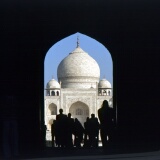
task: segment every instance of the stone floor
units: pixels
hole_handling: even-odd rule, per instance
[[[63,157],[65,156],[60,157],[56,157],[40,158],[32,158],[34,159],[30,158],[25,160],[51,160],[55,159],[56,160],[117,160],[115,159],[120,160],[160,160],[160,151],[155,151],[157,152],[151,152],[139,153],[125,154],[109,155],[102,155],[82,156],[84,155],[80,156],[73,156]]]
[[[104,159],[111,160],[117,159],[120,160],[130,160],[128,159],[135,160],[160,160],[160,152],[159,147],[152,146],[147,147],[143,145],[133,145],[135,146],[120,145],[120,146],[116,144],[112,145],[109,145],[107,149],[103,149],[101,146],[97,148],[77,148],[67,149],[57,148],[47,147],[43,149],[39,150],[27,150],[21,151],[20,155],[17,157],[12,157],[9,159],[14,160],[19,160],[17,159],[24,160],[53,160],[51,159],[61,160],[106,160]],[[0,159],[5,160],[2,155],[0,155]]]
[[[14,160],[19,160],[17,159],[24,160],[50,160],[54,159],[59,160],[106,160],[117,160],[115,159],[122,160],[160,160],[160,150],[151,151],[145,150],[147,151],[133,150],[129,150],[124,148],[120,149],[107,149],[105,150],[101,147],[100,147],[96,149],[92,148],[88,149],[84,148],[78,148],[80,149],[75,148],[68,150],[70,149],[59,149],[47,148],[43,150],[36,151],[30,152],[27,151],[23,153],[18,157],[12,157],[9,159]],[[4,159],[5,160],[3,157],[0,157],[0,159]]]

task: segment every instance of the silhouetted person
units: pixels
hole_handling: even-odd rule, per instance
[[[73,146],[73,142],[72,135],[74,132],[74,120],[75,119],[71,118],[71,113],[68,113],[67,122],[67,131],[66,135],[67,139],[67,144],[66,144],[68,148],[72,148]]]
[[[95,114],[91,114],[91,118],[89,120],[89,136],[90,146],[93,147],[98,147],[98,142],[99,138],[98,140],[99,133],[99,130],[100,126],[98,120],[99,119],[95,117]]]
[[[84,129],[82,125],[78,119],[76,118],[75,117],[74,128],[74,136],[75,134],[74,145],[77,147],[81,147],[81,144],[83,139]]]
[[[56,116],[56,120],[58,121],[58,132],[57,130],[59,144],[61,147],[65,147],[67,142],[66,136],[67,130],[67,115],[63,114],[63,109],[60,109],[59,112],[61,113]]]
[[[51,126],[52,142],[52,147],[59,146],[58,140],[57,135],[58,137],[58,121],[57,120],[53,120],[53,124]]]
[[[100,131],[102,143],[103,147],[106,148],[107,144],[107,136],[108,136],[110,140],[111,136],[112,130],[113,129],[112,114],[110,107],[109,109],[108,101],[106,100],[104,100],[102,106],[98,111],[98,115],[100,122]]]
[[[63,135],[59,134],[61,131],[61,125],[59,125],[59,121],[58,120],[59,116],[55,118],[57,119],[53,121],[52,128],[52,132],[53,136],[52,139],[54,142],[54,144],[53,145],[57,147],[60,147],[61,145],[61,136]]]
[[[84,147],[90,147],[89,134],[90,129],[89,126],[90,128],[89,121],[89,117],[87,117],[86,120],[86,122],[84,122]]]
[[[2,103],[3,119],[2,117],[3,123],[3,149],[4,157],[7,158],[11,158],[19,155],[18,137],[18,109],[20,109],[16,106],[18,105],[16,102],[17,100],[15,96],[5,96],[3,100],[4,103]]]

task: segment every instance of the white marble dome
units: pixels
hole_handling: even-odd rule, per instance
[[[61,81],[62,83],[62,88],[90,88],[92,85],[95,89],[97,83],[99,82],[100,73],[100,69],[98,63],[89,55],[78,46],[77,47],[77,48],[61,61],[58,67],[57,71],[58,81]]]
[[[98,88],[111,88],[111,85],[109,81],[108,82],[105,78],[101,80],[100,81],[98,85]]]
[[[60,84],[54,79],[51,79],[47,84],[46,88],[48,89],[55,88],[60,88]]]

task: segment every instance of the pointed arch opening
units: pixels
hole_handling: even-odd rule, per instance
[[[89,117],[89,112],[90,114],[89,108],[90,107],[86,104],[82,102],[78,101],[74,103],[70,106],[69,110],[69,114],[70,112],[73,118],[77,118],[81,123],[83,125],[86,120],[87,117]]]
[[[66,114],[71,113],[73,118],[78,118],[83,125],[87,117],[90,117],[91,112],[96,113],[101,106],[104,99],[108,100],[111,108],[113,108],[113,98],[114,100],[113,93],[113,63],[111,55],[107,48],[103,45],[94,39],[90,37],[80,33],[76,33],[63,39],[52,46],[48,51],[45,58],[44,65],[44,86],[48,86],[48,82],[53,79],[59,83],[60,88],[57,89],[60,91],[53,93],[58,96],[47,96],[45,92],[46,88],[44,88],[44,92],[45,106],[50,102],[56,102],[57,107],[58,111],[61,107],[63,109],[63,113]],[[73,78],[71,83],[66,85],[63,81],[63,78],[60,79],[58,76],[58,67],[62,60],[68,56],[74,51],[77,46],[81,48],[98,63],[100,70],[100,74],[99,79],[97,83],[93,83],[88,80],[87,79],[85,83],[81,82],[82,78],[77,84],[75,79]],[[86,104],[78,100],[75,102],[74,97],[79,100],[78,96],[80,97],[91,96]],[[80,89],[86,89],[86,92],[80,93]],[[65,76],[67,84],[71,80],[66,78]],[[77,75],[81,71],[76,70]],[[77,65],[71,68],[77,68]],[[46,120],[46,115],[44,115],[44,119]],[[72,103],[69,101],[73,101],[72,100],[76,103]],[[93,68],[90,72],[94,72]],[[89,109],[93,106],[93,110]],[[69,74],[68,71],[65,75]],[[68,105],[69,102],[72,105]],[[83,88],[84,84],[86,86]],[[69,64],[72,66],[72,63]],[[80,64],[83,65],[83,63]],[[78,88],[78,90],[75,89]],[[49,88],[52,89],[54,88]]]
[[[111,85],[113,90],[113,62],[112,57],[108,49],[102,44],[96,40],[84,34],[78,32],[65,38],[59,41],[52,46],[51,47],[46,54],[44,61],[44,86],[48,85],[47,84],[52,78],[58,81],[57,70],[57,68],[61,61],[71,53],[77,46],[77,36],[78,38],[78,46],[80,47],[86,52],[94,59],[95,59],[98,64],[100,68],[100,80],[102,79],[106,79]]]
[[[51,103],[48,108],[48,115],[57,115],[57,106],[53,103]]]

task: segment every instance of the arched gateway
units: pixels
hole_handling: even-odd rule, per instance
[[[86,120],[87,117],[89,117],[89,107],[84,103],[79,101],[74,103],[73,103],[70,108],[69,111],[71,114],[73,118],[79,118],[77,119],[81,122],[82,126]]]
[[[59,109],[62,108],[64,114],[72,113],[71,114],[73,118],[77,118],[83,125],[87,118],[93,113],[97,118],[97,111],[101,106],[104,100],[112,101],[112,90],[110,82],[105,79],[100,79],[100,68],[97,62],[87,53],[79,46],[79,42],[77,39],[77,47],[63,59],[62,59],[57,68],[58,83],[55,79],[51,79],[47,84],[45,90],[46,90],[45,103],[45,113],[49,107],[50,114],[45,114],[45,125],[48,127],[48,133],[50,132],[50,128],[47,126],[51,119],[55,119],[57,114],[59,114]]]

